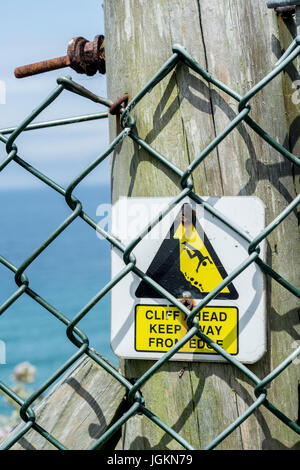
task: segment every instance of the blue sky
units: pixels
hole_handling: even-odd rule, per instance
[[[15,79],[13,72],[17,66],[65,54],[69,40],[79,35],[92,40],[96,34],[104,34],[102,0],[89,0],[85,2],[81,0],[1,0],[0,59],[0,79],[6,83],[6,104],[0,104],[0,129],[18,124],[56,87],[56,77],[63,75],[71,75],[74,80],[101,96],[106,96],[106,80],[104,75],[97,74],[93,77],[81,75],[68,68],[22,79]],[[56,128],[23,133],[16,141],[20,156],[33,165],[64,186],[74,178],[80,171],[97,157],[108,145],[108,124],[106,119]],[[68,92],[63,92],[57,100],[38,117],[36,121],[60,118],[105,111],[105,108]],[[12,162],[0,175],[0,189],[37,187],[42,184]],[[103,165],[90,175],[83,184],[109,184],[109,162],[105,161]],[[4,146],[0,143],[0,161],[6,156]]]

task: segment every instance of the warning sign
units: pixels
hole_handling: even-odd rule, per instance
[[[166,237],[155,256],[146,274],[177,298],[181,298],[183,291],[190,291],[192,298],[202,298],[214,289],[228,274],[197,219],[195,211],[190,204],[184,204],[179,212]],[[141,298],[159,298],[163,296],[156,291],[143,280],[136,291],[136,297]],[[233,284],[231,283],[218,294],[217,299],[238,299],[238,294]]]
[[[111,291],[111,347],[118,357],[133,359],[159,359],[185,336],[188,330],[185,313],[179,309],[181,299],[189,298],[194,309],[232,273],[249,259],[249,244],[265,227],[265,207],[257,197],[204,197],[196,201],[188,196],[170,210],[159,222],[151,226],[152,222],[160,211],[164,211],[168,204],[173,203],[172,198],[121,198],[112,208],[112,233],[121,241],[123,246],[129,246],[146,227],[152,227],[134,247],[132,254],[136,260],[133,270],[122,277]],[[205,336],[242,362],[253,363],[260,359],[266,350],[266,332],[264,276],[257,263],[252,262],[205,305],[201,305],[197,317],[200,329]],[[187,341],[182,348],[173,355],[171,360],[225,362],[224,358],[219,354],[202,338],[196,335]],[[112,278],[118,276],[125,268],[122,249],[112,248]],[[262,241],[259,246],[261,256],[264,260],[266,243]],[[225,220],[233,222],[231,227]],[[201,204],[204,199],[208,204]]]
[[[138,351],[149,351],[166,352],[176,344],[187,333],[188,329],[184,314],[179,310],[174,307],[151,305],[136,305],[135,332],[135,349]],[[207,307],[200,311],[197,315],[201,331],[229,353],[233,355],[237,354],[238,350],[238,309],[235,307],[224,307],[217,306],[213,307]],[[188,341],[177,353],[199,353],[216,354],[215,350],[196,335]]]

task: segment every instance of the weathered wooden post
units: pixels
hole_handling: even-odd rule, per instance
[[[88,450],[110,426],[112,426],[122,413],[125,396],[125,388],[94,361],[87,356],[82,356],[73,366],[34,408],[37,423],[68,449],[73,450]],[[31,429],[12,446],[10,450],[55,450],[54,446],[35,430]],[[102,449],[112,449],[118,439],[118,433],[107,441]],[[9,437],[9,440],[25,427],[23,422],[14,429]],[[109,400],[107,396],[106,389],[110,390]]]
[[[173,43],[179,43],[209,72],[242,95],[272,70],[280,51],[277,17],[272,10],[268,10],[264,1],[212,0],[158,0],[154,2],[138,0],[104,0],[106,63],[109,96],[112,100],[128,92],[132,98],[171,55]],[[169,362],[143,386],[142,391],[147,407],[178,432],[196,448],[203,448],[254,402],[253,386],[244,375],[228,364]],[[140,136],[183,170],[216,135],[221,132],[237,112],[237,105],[229,96],[209,85],[182,64],[162,81],[136,108],[137,130]],[[200,166],[194,173],[195,190],[201,195],[217,196],[226,195],[256,195],[266,203],[268,224],[296,195],[295,176],[291,163],[269,146],[243,122]],[[147,153],[127,139],[117,149],[112,158],[112,197],[114,202],[121,196],[171,196],[178,193],[179,188],[164,169],[151,159]],[[292,351],[292,344],[298,337],[297,326],[299,319],[297,299],[276,283],[267,279],[268,352],[259,362],[249,367],[262,379]],[[300,448],[298,436],[267,410],[262,407],[219,445],[219,449],[271,449]],[[285,111],[290,105],[283,95],[282,76],[278,76],[252,100],[251,117],[281,143],[288,142],[288,124]],[[268,262],[294,285],[299,286],[299,236],[296,214],[292,213],[268,238]],[[171,449],[180,448],[177,443],[143,416],[137,415],[126,424],[123,434],[123,449]],[[268,388],[268,398],[295,422],[298,416],[298,381],[296,365],[292,364]],[[122,364],[122,369],[128,378],[137,378],[150,367],[149,361],[126,360]],[[110,136],[114,138],[116,131],[115,120],[111,117]]]

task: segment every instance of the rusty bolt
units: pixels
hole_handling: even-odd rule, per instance
[[[17,78],[22,78],[49,71],[55,70],[69,66],[78,73],[85,74],[89,76],[95,75],[98,70],[101,74],[105,74],[105,60],[104,37],[103,35],[96,35],[93,41],[89,41],[82,37],[78,37],[74,38],[69,42],[66,56],[55,58],[23,66],[16,68],[14,73]]]
[[[191,311],[192,311],[196,304],[194,299],[192,299],[191,294],[190,292],[183,292],[182,296],[183,296],[179,301],[188,309]]]

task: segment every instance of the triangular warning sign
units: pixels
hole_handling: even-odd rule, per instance
[[[167,236],[161,245],[146,273],[150,277],[159,284],[176,298],[181,298],[184,292],[189,291],[194,299],[200,299],[204,297],[216,287],[228,275],[215,251],[197,219],[195,212],[190,204],[184,204],[171,227]],[[164,298],[143,280],[139,284],[135,294],[137,298]],[[218,299],[238,299],[238,294],[233,283],[229,283],[215,298]]]

